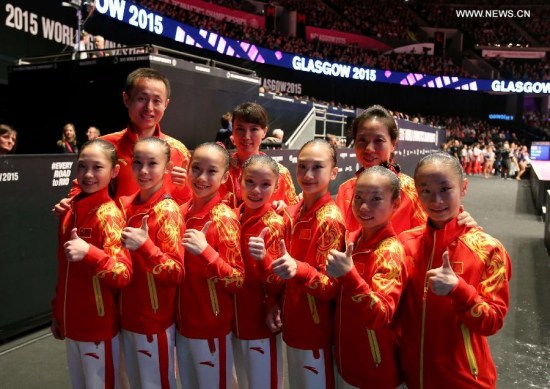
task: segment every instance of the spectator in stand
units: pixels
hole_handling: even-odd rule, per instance
[[[17,132],[10,126],[6,124],[0,124],[0,155],[10,154],[15,152],[15,149],[17,137]]]
[[[101,135],[100,132],[100,130],[96,127],[92,126],[90,127],[89,127],[86,134],[88,138],[89,141],[93,140],[97,138]]]
[[[107,56],[111,55],[108,53],[110,52],[105,51],[105,41],[104,37],[100,35],[96,35],[95,37],[94,35],[94,52],[90,53],[90,57],[93,58],[97,58]]]
[[[227,112],[222,116],[220,120],[221,128],[217,131],[215,142],[219,143],[225,147],[226,149],[230,149],[234,147],[233,143],[231,139],[232,135],[232,127],[231,122],[232,116],[231,112]]]
[[[328,143],[336,148],[340,147],[340,143],[339,139],[336,135],[332,134],[326,134],[325,139]]]
[[[74,124],[68,122],[63,128],[62,136],[61,140],[57,140],[57,146],[63,149],[63,153],[72,153],[77,154],[78,152],[79,146],[78,142],[76,138],[76,132]]]
[[[269,149],[281,149],[283,146],[284,131],[281,129],[274,129],[272,132],[272,136],[268,137],[265,138],[262,142],[262,147],[265,147]]]

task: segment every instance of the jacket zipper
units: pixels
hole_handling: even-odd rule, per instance
[[[308,293],[306,293],[307,299],[308,299],[308,303],[312,317],[313,321],[315,324],[319,324],[320,320],[318,312],[316,305],[316,302],[314,297]]]
[[[379,346],[377,339],[376,334],[374,330],[367,329],[367,333],[371,350],[371,352],[375,366],[376,367],[378,367],[381,362],[381,356]]]
[[[69,276],[70,265],[71,263],[65,258],[67,262],[66,272],[65,277],[64,298],[63,305],[63,325],[64,335],[66,338],[67,332],[67,322],[66,318],[67,310],[67,295]],[[73,217],[73,228],[76,228],[77,224],[77,216],[74,203],[73,203],[72,207]],[[66,232],[65,227],[63,227],[63,233],[65,234]]]
[[[159,307],[157,294],[154,277],[152,273],[148,272],[146,274],[148,285],[150,298],[151,302],[151,306],[154,312],[155,312],[155,314]]]
[[[211,304],[213,312],[216,317],[219,315],[219,304],[216,291],[215,282],[215,277],[214,277],[207,280],[208,287],[210,296]]]
[[[464,341],[465,349],[470,369],[471,373],[477,381],[478,371],[478,367],[474,352],[472,347],[470,333],[469,329],[463,324],[461,324],[461,329]]]
[[[93,286],[95,299],[96,301],[96,305],[98,316],[103,317],[105,313],[103,300],[101,291],[101,287],[99,279],[97,276],[93,276],[92,279]]]
[[[427,272],[431,269],[436,247],[436,234],[434,231],[433,241],[433,245],[432,250],[426,271],[424,283],[422,302],[422,311],[421,334],[420,357],[420,376],[419,378],[420,388],[423,389],[423,380],[424,350],[425,324],[427,304],[427,297],[429,285],[429,280],[427,276]]]

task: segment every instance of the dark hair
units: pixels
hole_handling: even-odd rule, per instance
[[[371,175],[379,175],[387,178],[390,184],[391,191],[392,195],[392,200],[398,199],[400,196],[401,185],[398,176],[394,172],[387,168],[382,166],[374,166],[364,170],[359,176],[358,179],[364,176]]]
[[[299,151],[299,155],[301,153],[303,149],[310,145],[323,145],[328,148],[333,166],[334,168],[337,164],[337,152],[335,146],[331,144],[324,139],[318,138],[313,138],[315,139],[310,140],[303,144]]]
[[[211,142],[206,142],[197,146],[194,150],[191,159],[192,162],[195,152],[198,150],[202,148],[211,148],[218,151],[219,152],[223,155],[224,159],[224,172],[227,172],[229,168],[230,161],[230,157],[229,153],[224,147],[217,143]]]
[[[232,116],[231,112],[228,112],[221,116],[220,120],[221,128],[226,129],[228,129],[231,122]]]
[[[414,177],[416,180],[419,169],[425,165],[437,163],[449,165],[457,174],[459,177],[461,183],[464,179],[464,173],[461,165],[458,159],[445,152],[437,152],[432,154],[431,154],[424,157],[419,161],[415,169],[414,173]]]
[[[252,102],[247,102],[237,106],[232,113],[232,123],[234,123],[236,119],[249,123],[253,123],[258,125],[263,128],[267,127],[268,121],[268,116],[266,110],[259,104]]]
[[[78,153],[79,158],[84,150],[90,146],[96,145],[103,149],[103,150],[110,161],[113,167],[118,163],[118,157],[116,148],[113,144],[100,138],[95,139],[90,141],[85,142],[81,147]]]
[[[394,118],[389,111],[380,105],[373,105],[365,110],[358,116],[354,120],[352,126],[352,131],[353,139],[355,140],[358,130],[363,124],[365,122],[371,120],[377,120],[383,123],[388,129],[391,141],[395,144],[399,138],[399,130],[396,122]]]
[[[252,156],[247,159],[243,165],[242,169],[243,173],[248,167],[252,165],[257,164],[264,166],[268,166],[276,176],[277,180],[279,176],[279,168],[278,164],[274,159],[267,155],[258,154]]]
[[[155,69],[149,68],[138,68],[130,73],[127,77],[124,89],[127,95],[130,95],[138,78],[145,78],[162,81],[165,85],[167,93],[167,98],[169,98],[171,92],[170,83],[167,77]]]
[[[167,164],[170,160],[170,147],[168,143],[162,139],[161,139],[157,137],[147,137],[139,140],[138,141],[134,147],[134,150],[138,144],[143,143],[149,143],[153,145],[155,145],[161,148],[166,158],[166,160]]]

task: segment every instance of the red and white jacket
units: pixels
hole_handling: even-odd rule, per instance
[[[338,279],[340,288],[336,301],[335,326],[335,358],[339,372],[347,383],[360,388],[372,387],[393,389],[403,382],[403,376],[399,368],[397,335],[390,328],[390,324],[396,311],[403,288],[406,282],[405,256],[403,246],[398,239],[392,226],[388,224],[368,240],[362,239],[361,229],[350,233],[347,240],[355,244],[352,256],[354,263],[352,270]]]
[[[132,161],[134,152],[134,148],[139,139],[136,133],[129,127],[121,131],[99,137],[113,144],[117,152],[120,169],[119,173],[113,181],[116,189],[115,198],[117,205],[120,197],[132,195],[138,191],[139,187],[133,176],[132,169]],[[160,126],[157,124],[153,136],[166,141],[170,147],[170,161],[176,166],[186,168],[187,170],[190,158],[190,154],[187,148],[179,141],[161,132]],[[164,186],[167,191],[178,204],[182,204],[190,199],[192,194],[188,185],[173,185],[171,177],[168,173],[164,178]],[[81,189],[75,179],[69,196],[71,197],[79,193]]]
[[[400,235],[407,257],[408,282],[402,297],[397,317],[401,334],[401,360],[408,388],[494,388],[496,381],[496,373],[486,337],[494,334],[502,327],[509,303],[509,281],[511,277],[511,262],[508,254],[500,242],[478,228],[471,228],[457,225],[456,217],[442,229],[436,229],[429,225],[413,229]],[[431,291],[426,274],[428,270],[442,266],[443,251],[448,251],[451,265],[459,280],[455,288],[446,296],[437,296]]]
[[[201,230],[208,221],[213,222],[206,233],[207,247],[201,254],[197,255],[186,252],[186,277],[179,289],[177,305],[177,330],[184,337],[198,339],[211,339],[227,335],[231,331],[234,315],[233,294],[242,289],[244,281],[244,267],[240,247],[240,229],[239,222],[233,210],[223,203],[219,193],[200,209],[193,207],[193,201],[188,202],[181,207],[188,229]]]
[[[242,171],[242,166],[245,161],[239,161],[236,153],[231,154],[231,161],[229,169],[229,175],[226,183],[221,185],[219,191],[224,201],[232,208],[237,208],[242,202],[242,197],[241,193],[240,182]],[[282,200],[288,205],[296,204],[298,200],[291,174],[287,168],[279,163],[278,162],[279,174],[277,189],[273,194],[271,198],[271,202],[278,200]],[[265,155],[263,152],[259,154]]]
[[[181,242],[185,228],[179,206],[162,187],[146,202],[142,204],[138,203],[139,191],[132,196],[122,197],[120,201],[129,227],[140,228],[144,215],[149,215],[148,224],[148,238],[142,246],[131,252],[134,272],[132,280],[121,294],[120,307],[122,328],[137,333],[151,335],[164,331],[175,322],[174,306],[177,287],[180,283],[184,276],[183,260],[184,256],[183,249]]]
[[[407,230],[426,223],[427,218],[419,200],[414,183],[412,178],[403,173],[397,173],[401,187],[401,201],[399,207],[393,214],[391,221],[394,228],[397,234]],[[357,178],[365,169],[361,168],[355,175],[340,186],[337,193],[336,202],[344,217],[347,231],[355,231],[361,227],[355,218],[352,211],[352,204]]]
[[[281,256],[280,241],[285,237],[285,230],[284,219],[274,211],[271,204],[267,203],[261,208],[254,210],[249,210],[249,214],[245,213],[246,209],[243,203],[237,211],[241,224],[241,248],[245,271],[244,284],[242,290],[235,294],[235,306],[234,335],[240,339],[261,339],[268,338],[273,335],[265,323],[267,312],[266,305],[267,293],[263,281],[263,274],[270,268],[273,261]],[[254,236],[258,236],[266,226],[270,229],[264,237],[266,251],[266,255],[262,261],[257,261],[250,255],[248,247],[249,239]]]
[[[77,341],[95,342],[110,339],[118,333],[120,326],[116,302],[119,290],[130,282],[132,271],[132,264],[127,250],[121,246],[121,233],[125,224],[123,215],[110,198],[107,189],[105,189],[84,197],[80,195],[75,198],[71,209],[61,219],[58,232],[59,242],[57,255],[58,259],[58,280],[56,290],[56,296],[52,302],[52,313],[61,326],[60,330],[64,336]],[[70,240],[72,228],[77,228],[77,235],[91,246],[82,261],[67,262],[63,247],[64,243]]]
[[[290,232],[288,252],[297,262],[297,274],[285,283],[283,310],[283,338],[288,345],[295,348],[307,350],[313,350],[330,347],[332,341],[333,327],[333,319],[330,303],[336,296],[338,289],[338,285],[336,281],[326,275],[327,257],[331,249],[342,250],[344,244],[345,228],[342,216],[338,208],[332,199],[330,193],[326,193],[323,197],[319,199],[311,209],[301,215],[303,200],[294,206],[287,207],[286,210],[290,218]]]

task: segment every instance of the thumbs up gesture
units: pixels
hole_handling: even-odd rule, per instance
[[[75,262],[80,261],[84,258],[87,253],[89,249],[89,244],[80,238],[77,234],[77,228],[72,228],[70,239],[64,244],[64,248],[66,259],[70,262]]]
[[[349,242],[344,253],[334,249],[329,252],[327,259],[327,274],[332,277],[338,278],[343,276],[349,272],[353,268],[353,264],[352,255],[354,244]]]
[[[264,238],[269,230],[266,226],[261,232],[259,236],[253,236],[249,238],[249,242],[248,244],[250,253],[253,258],[258,261],[262,261],[265,257],[266,251]]]
[[[208,245],[206,238],[206,234],[209,228],[213,221],[208,221],[203,227],[200,231],[195,229],[187,229],[184,234],[183,238],[182,243],[186,250],[195,255],[199,255],[205,250]]]
[[[187,179],[187,172],[185,168],[178,166],[173,166],[170,172],[171,176],[172,182],[175,185],[183,186],[186,185]]]
[[[121,235],[121,239],[122,245],[130,250],[134,251],[140,248],[144,244],[148,237],[148,221],[149,215],[145,215],[142,219],[142,223],[139,228],[127,227],[124,228]]]
[[[288,254],[284,240],[280,240],[280,245],[281,257],[272,262],[272,271],[278,276],[282,279],[291,279],[296,275],[297,271],[297,264],[295,259]]]
[[[432,269],[427,272],[427,276],[430,282],[432,292],[439,296],[445,296],[449,294],[454,288],[458,283],[458,278],[454,272],[451,266],[448,253],[449,252],[445,251],[442,256],[443,260],[442,266],[438,268]]]

